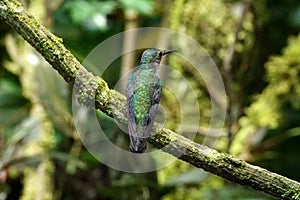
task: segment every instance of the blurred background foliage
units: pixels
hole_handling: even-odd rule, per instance
[[[244,0],[164,0],[27,0],[23,2],[29,12],[54,33],[63,39],[65,46],[81,61],[100,42],[113,35],[131,28],[148,26],[169,28],[186,34],[200,43],[214,60],[224,79],[228,101],[227,118],[224,130],[215,147],[219,151],[228,152],[247,161],[296,180],[300,182],[300,159],[299,155],[300,125],[300,2],[296,0],[264,0],[260,1]],[[206,200],[223,199],[275,199],[272,197],[234,184],[180,161],[158,171],[144,174],[132,174],[116,171],[102,164],[87,151],[79,139],[73,124],[71,108],[71,89],[26,42],[9,29],[5,23],[1,22],[0,65],[0,199],[179,199],[202,199]],[[171,55],[169,61],[171,66],[178,69],[190,81],[197,92],[201,114],[200,129],[195,141],[201,142],[206,132],[210,117],[210,101],[208,91],[201,77],[197,77],[190,66]],[[99,111],[98,116],[104,129],[114,143],[127,148],[127,137],[111,120]],[[173,112],[168,117],[166,125],[173,130],[181,114],[174,108],[174,97],[165,89],[163,96],[162,103],[166,109]],[[122,73],[122,59],[118,59],[103,76],[111,87],[115,85]],[[184,49],[186,44],[178,44]]]

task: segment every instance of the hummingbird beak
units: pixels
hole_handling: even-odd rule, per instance
[[[162,55],[164,56],[165,55],[173,52],[177,52],[177,50],[173,49],[169,50],[162,51]]]

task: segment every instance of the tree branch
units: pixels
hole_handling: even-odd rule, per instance
[[[92,102],[96,102],[96,108],[119,121],[126,123],[126,100],[124,96],[117,92],[109,89],[106,83],[102,78],[95,76],[86,70],[76,59],[63,45],[61,39],[53,35],[44,27],[37,22],[32,15],[28,14],[20,3],[16,0],[0,0],[0,18],[19,34],[41,54],[64,79],[67,82],[75,88],[78,92],[77,96],[79,103],[87,106],[91,106]],[[166,147],[162,150],[175,156],[181,155],[181,159],[195,166],[242,185],[246,185],[258,190],[262,191],[282,199],[300,199],[300,184],[297,182],[259,167],[251,165],[230,155],[218,152],[214,150],[196,143],[167,129],[155,126],[154,129],[155,134],[148,141],[155,147],[159,148]]]

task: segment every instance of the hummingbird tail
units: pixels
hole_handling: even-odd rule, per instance
[[[132,136],[131,135],[131,139],[130,143],[129,148],[132,153],[141,153],[145,152],[147,145],[147,138],[139,138]]]

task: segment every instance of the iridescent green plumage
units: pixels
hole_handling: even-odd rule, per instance
[[[153,101],[154,96],[160,97],[161,89],[161,82],[156,74],[155,70],[147,69],[147,70],[143,70],[139,71],[136,75],[137,75],[138,79],[135,80],[136,87],[132,98],[132,107],[134,112],[135,122],[137,125],[142,126],[146,126],[149,120],[149,114],[151,107],[152,106],[154,102]]]
[[[174,52],[174,50],[161,51],[157,49],[147,49],[143,54],[141,60],[141,64],[136,72],[131,75],[128,81],[128,84],[126,88],[127,103],[128,113],[128,126],[130,138],[130,151],[137,153],[141,153],[145,151],[146,147],[147,140],[150,135],[151,131],[154,121],[156,110],[160,99],[162,88],[162,84],[159,77],[158,72],[159,65],[161,60],[162,56],[169,53]]]

